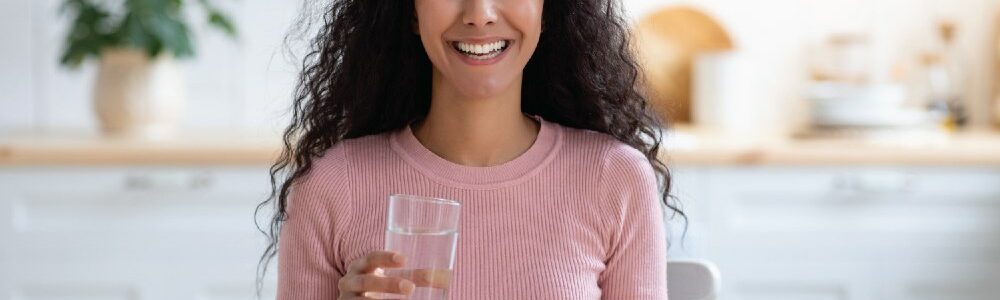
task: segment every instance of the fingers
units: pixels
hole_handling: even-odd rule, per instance
[[[374,298],[362,296],[360,295],[353,294],[349,295],[342,295],[342,296],[337,299],[339,300],[376,300],[379,298]]]
[[[370,293],[365,293],[348,295],[338,298],[338,300],[367,300],[371,299],[371,300],[394,299],[407,299],[405,298],[399,298],[399,295],[374,292],[368,292]]]
[[[446,269],[400,269],[406,264],[406,258],[402,255],[392,251],[373,251],[366,256],[353,261],[348,268],[348,274],[337,283],[343,299],[380,299],[375,296],[383,294],[410,295],[416,287],[424,287],[445,289],[449,287],[453,271]],[[395,269],[391,277],[385,276],[384,269]]]
[[[373,251],[366,256],[355,260],[351,264],[348,271],[360,274],[370,273],[374,272],[377,268],[395,268],[402,267],[405,263],[405,258],[403,255],[390,251]]]
[[[342,291],[350,293],[361,293],[357,296],[364,296],[363,292],[377,292],[399,294],[408,295],[414,291],[415,284],[411,281],[396,277],[384,277],[373,274],[361,274],[357,275],[344,277],[338,284],[338,288]]]
[[[398,277],[408,279],[414,283],[418,287],[425,287],[447,289],[451,280],[452,272],[451,270],[443,269],[418,269],[416,270],[399,270],[397,275]]]

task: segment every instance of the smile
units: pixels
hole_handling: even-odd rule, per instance
[[[499,40],[494,42],[475,44],[471,43],[459,42],[457,41],[452,43],[453,48],[463,55],[473,59],[483,61],[495,58],[504,52],[510,45],[512,41],[504,40]]]

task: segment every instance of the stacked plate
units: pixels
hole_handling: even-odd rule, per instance
[[[933,118],[926,110],[918,105],[908,104],[908,95],[906,86],[893,84],[873,85],[865,85],[831,82],[817,82],[809,90],[808,97],[810,108],[812,126],[818,128],[904,128],[923,127],[933,124]]]

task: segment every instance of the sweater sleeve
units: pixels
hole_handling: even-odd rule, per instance
[[[293,184],[288,199],[286,211],[287,218],[281,229],[278,253],[278,300],[334,299],[338,298],[338,282],[345,273],[345,264],[342,260],[339,249],[341,234],[349,211],[350,195],[349,179],[343,147],[334,147],[323,157],[316,160],[311,171]]]
[[[599,277],[598,283],[602,291],[602,299],[638,299],[667,300],[666,243],[666,232],[661,201],[653,168],[641,152],[627,145],[620,144],[610,149],[606,156],[599,186],[602,197],[609,208],[607,217],[613,219],[606,221],[609,239],[605,263],[606,267]]]

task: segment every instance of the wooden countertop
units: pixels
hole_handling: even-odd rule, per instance
[[[21,166],[87,166],[120,165],[268,165],[280,152],[280,142],[274,133],[255,135],[248,133],[212,132],[185,134],[178,138],[159,140],[142,140],[105,137],[91,133],[24,133],[0,135],[0,167]]]
[[[870,139],[848,138],[778,138],[749,140],[731,137],[701,129],[682,127],[668,134],[663,156],[670,165],[714,165],[721,166],[744,165],[858,165],[981,166],[1000,167],[1000,132],[988,131],[977,131],[952,134],[918,134],[892,135]],[[269,165],[280,152],[277,133],[256,134],[248,133],[203,132],[195,134],[186,134],[179,138],[157,141],[147,141],[102,137],[95,134],[46,133],[0,134],[0,167],[33,166],[164,165]]]
[[[1000,167],[1000,132],[983,130],[954,133],[930,132],[888,133],[870,137],[808,137],[792,138],[788,137],[750,140],[729,137],[701,129],[684,128],[675,132],[663,156],[674,165],[814,165],[818,166],[859,165],[936,166],[981,166]]]

